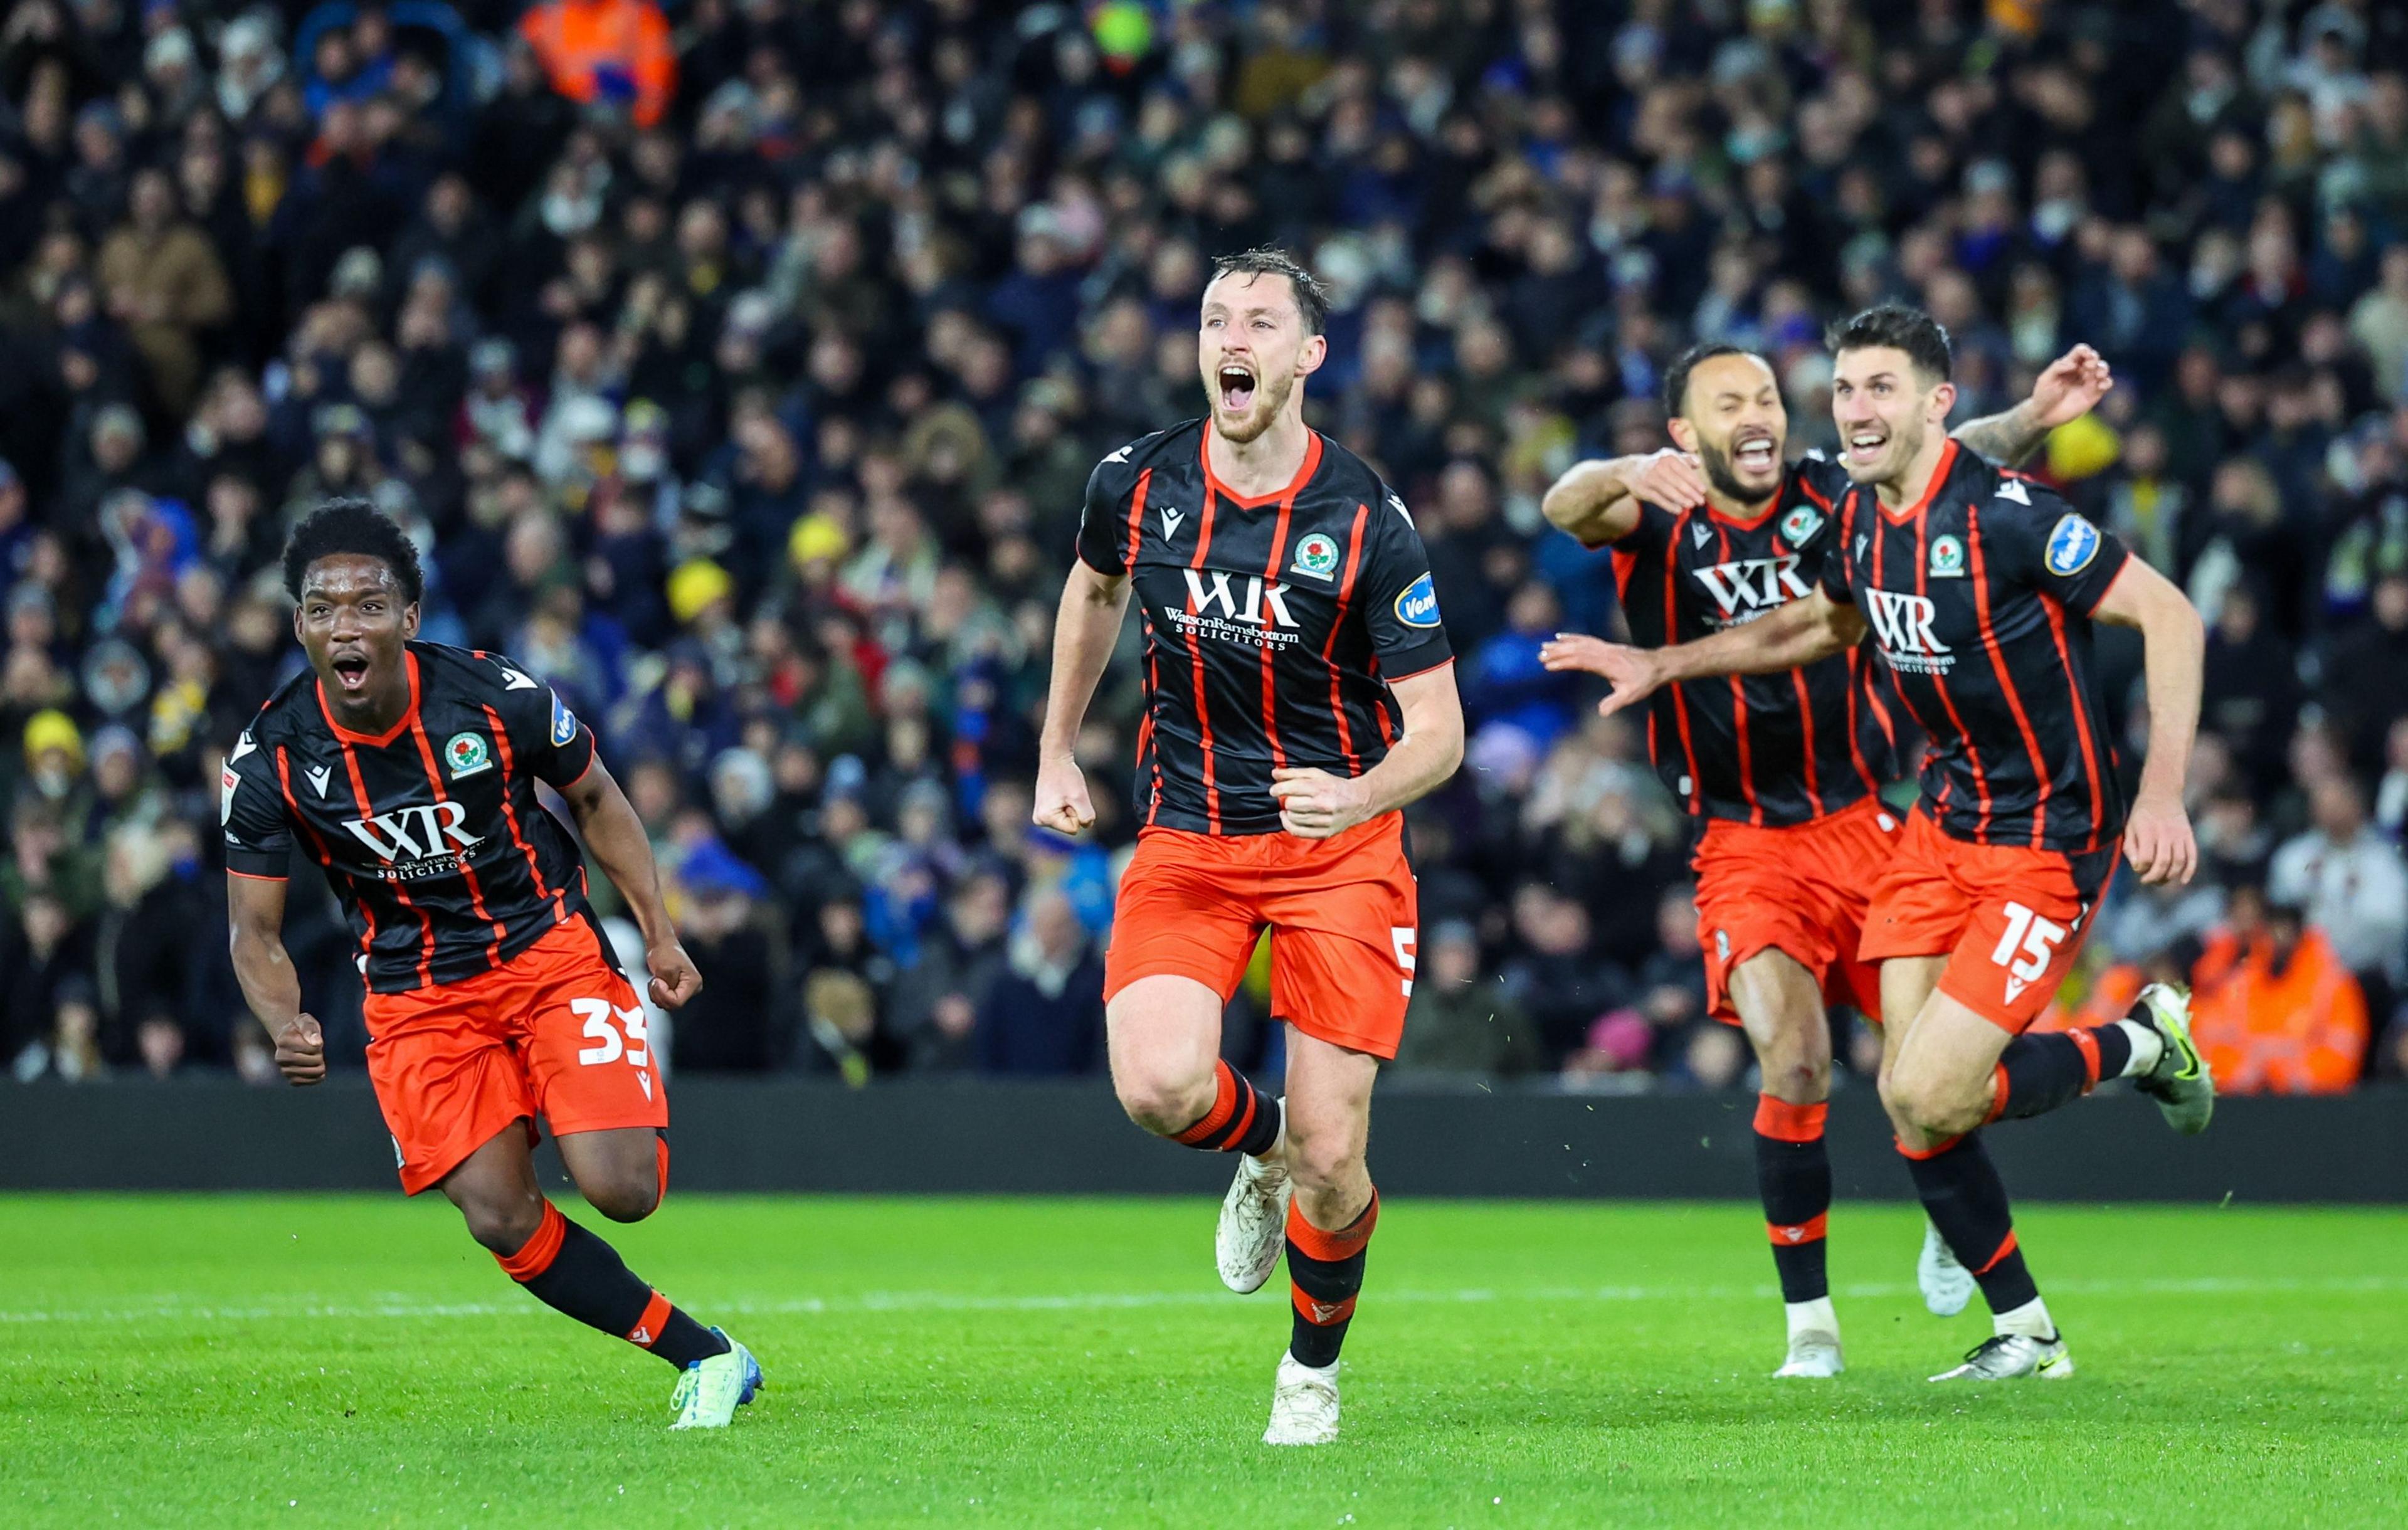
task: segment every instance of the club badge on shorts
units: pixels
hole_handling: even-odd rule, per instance
[[[483,737],[474,732],[462,732],[452,736],[445,746],[445,757],[452,779],[456,779],[490,769],[492,762],[488,747]]]

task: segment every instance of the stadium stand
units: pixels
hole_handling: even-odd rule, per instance
[[[275,1078],[228,969],[213,786],[222,754],[297,655],[276,562],[286,526],[325,494],[365,494],[409,528],[430,565],[426,636],[513,653],[591,719],[674,879],[677,913],[710,987],[675,1026],[674,1065],[697,1070],[1080,1072],[1099,1067],[1100,944],[1129,820],[1136,670],[1116,665],[1082,749],[1102,816],[1091,843],[1027,827],[1052,605],[1095,458],[1197,408],[1193,310],[1211,255],[1268,241],[1304,251],[1338,298],[1312,417],[1399,486],[1427,541],[1474,727],[1466,770],[1413,815],[1428,950],[1400,1069],[1550,1078],[1584,1090],[1732,1087],[1746,1050],[1705,1018],[1684,877],[1690,828],[1645,765],[1641,738],[1536,659],[1550,633],[1615,622],[1609,563],[1545,528],[1538,496],[1575,457],[1660,444],[1659,370],[1692,336],[1730,338],[1775,360],[1800,445],[1828,443],[1825,322],[1887,294],[1922,302],[1953,330],[1968,416],[2008,405],[2065,345],[2094,343],[2119,380],[2100,412],[2056,434],[2035,468],[2184,584],[2213,626],[2193,804],[2210,875],[2187,890],[2116,889],[2093,944],[2102,995],[2138,968],[2195,973],[2243,1088],[2336,1090],[2408,1058],[2408,880],[2397,837],[2408,817],[2408,13],[2380,3],[1419,0],[1011,6],[968,0],[559,0],[242,7],[228,0],[17,0],[0,27],[0,1058],[22,1079],[220,1067]],[[298,881],[287,939],[343,1062],[363,1047],[349,940],[312,879]],[[1238,1004],[1232,1055],[1275,1065],[1259,985]],[[2138,648],[2109,651],[2114,700],[2136,710]]]

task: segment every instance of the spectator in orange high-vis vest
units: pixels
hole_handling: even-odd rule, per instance
[[[2369,1018],[2362,989],[2321,932],[2308,927],[2298,905],[2266,904],[2259,889],[2235,888],[2229,926],[2213,937],[2198,965],[2193,1009],[2194,1037],[2223,1093],[2341,1093],[2356,1085],[2370,1037]]]
[[[649,128],[660,121],[676,88],[676,65],[670,28],[654,0],[547,0],[529,8],[521,19],[520,32],[535,50],[557,93],[578,102],[624,105],[637,125]]]

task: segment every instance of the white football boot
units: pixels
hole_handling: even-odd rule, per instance
[[[1977,1287],[1973,1276],[1960,1264],[1935,1226],[1927,1222],[1926,1235],[1917,1264],[1917,1279],[1928,1310],[1938,1316],[1953,1316],[1962,1311],[1969,1304]]]
[[[1843,1373],[1844,1365],[1836,1315],[1828,1296],[1815,1300],[1784,1305],[1788,1334],[1786,1361],[1773,1374],[1774,1379],[1828,1379]]]
[[[1340,1425],[1339,1364],[1323,1368],[1305,1366],[1290,1354],[1283,1354],[1277,1370],[1273,1405],[1263,1442],[1269,1445],[1322,1445],[1337,1440]]]
[[[2042,1338],[2022,1334],[1999,1334],[1987,1338],[1968,1352],[1962,1365],[1929,1378],[1934,1382],[1959,1380],[2000,1380],[2018,1379],[2064,1380],[2074,1376],[2074,1363],[2060,1335]]]
[[[1239,1152],[1237,1170],[1219,1214],[1215,1241],[1216,1262],[1221,1280],[1232,1291],[1244,1295],[1261,1290],[1278,1265],[1284,1247],[1284,1231],[1293,1192],[1292,1180],[1284,1157],[1284,1096],[1280,1099],[1281,1129],[1267,1160]]]

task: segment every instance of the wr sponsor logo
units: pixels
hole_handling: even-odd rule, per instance
[[[1691,572],[1714,601],[1724,623],[1746,621],[1793,600],[1806,598],[1811,589],[1797,572],[1801,560],[1797,554],[1770,558],[1749,559],[1695,568]]]
[[[457,801],[445,802],[403,808],[365,820],[345,821],[345,828],[389,866],[405,866],[440,857],[447,863],[458,860],[485,841],[464,828],[467,808]]]
[[[1870,590],[1866,593],[1866,610],[1886,661],[1897,671],[1945,675],[1954,664],[1953,652],[1936,635],[1932,627],[1937,614],[1934,603],[1928,597],[1892,591]]]

